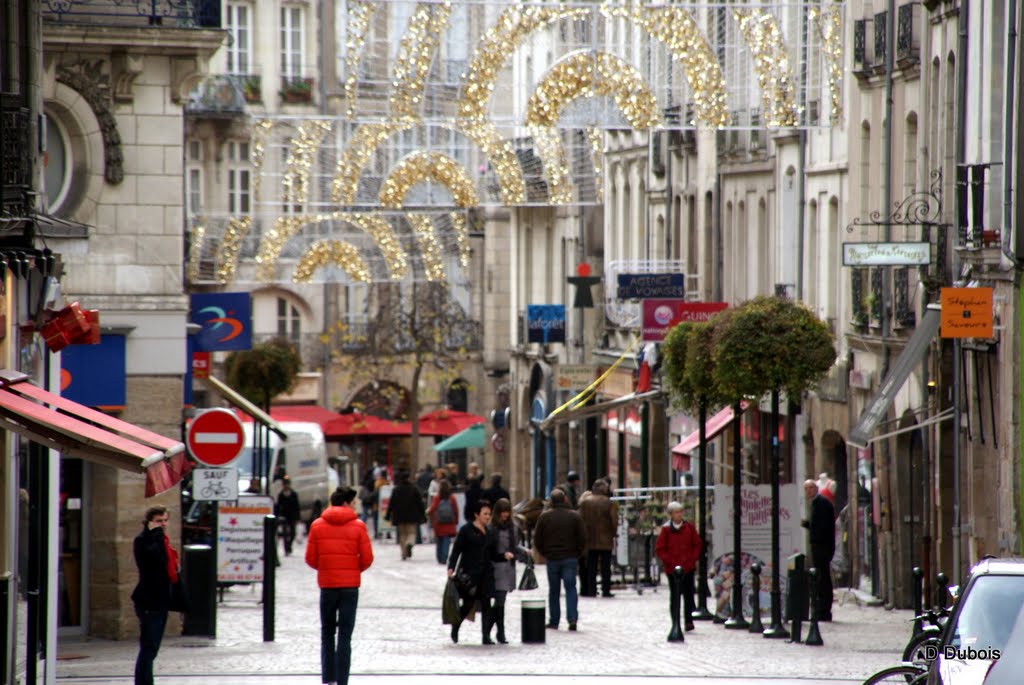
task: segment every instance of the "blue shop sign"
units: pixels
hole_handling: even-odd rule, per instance
[[[548,343],[565,342],[565,323],[566,317],[564,305],[527,305],[527,314],[528,342]]]
[[[191,321],[201,326],[201,330],[195,334],[195,351],[223,351],[252,349],[252,339],[251,294],[246,292],[238,293],[203,293],[191,295]]]
[[[126,338],[122,335],[102,335],[99,345],[70,345],[61,352],[61,396],[83,405],[107,411],[116,411],[124,409],[126,402]]]
[[[617,274],[617,299],[679,298],[685,298],[685,273],[656,273],[654,274]]]

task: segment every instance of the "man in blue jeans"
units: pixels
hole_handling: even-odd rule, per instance
[[[372,546],[364,523],[359,519],[351,506],[356,494],[350,487],[341,486],[330,497],[330,506],[311,525],[307,541],[305,560],[309,566],[317,570],[320,590],[321,644],[322,682],[334,685],[347,685],[351,660],[351,639],[354,628],[361,575],[373,562]]]
[[[169,521],[169,510],[165,506],[153,506],[146,511],[143,530],[134,538],[133,551],[139,574],[139,581],[131,596],[140,622],[140,647],[135,667],[134,685],[154,685],[154,662],[161,644],[169,612],[172,585],[178,580],[178,554],[171,546],[164,531]]]
[[[536,524],[533,539],[536,550],[545,558],[549,585],[549,629],[557,629],[560,621],[560,592],[563,584],[566,592],[566,612],[570,631],[577,630],[578,612],[578,599],[576,583],[578,560],[586,551],[586,535],[583,521],[579,514],[570,507],[564,492],[556,488],[550,492],[550,507],[541,514]]]

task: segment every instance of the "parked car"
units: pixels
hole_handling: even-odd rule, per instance
[[[1024,605],[1024,558],[987,558],[974,566],[943,632],[938,654],[929,666],[928,685],[994,685],[986,682],[986,677],[1011,647],[1011,635],[1019,621]]]

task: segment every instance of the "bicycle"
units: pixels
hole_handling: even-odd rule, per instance
[[[927,621],[926,625],[912,635],[903,652],[903,661],[913,663],[930,661],[941,645],[941,636],[945,623],[951,612],[951,608],[947,607],[939,609],[930,609],[912,619],[915,623]]]
[[[905,663],[898,666],[889,667],[874,674],[864,681],[863,685],[925,685],[928,673],[927,667],[922,664]]]
[[[204,498],[210,498],[214,497],[219,498],[226,498],[230,493],[229,489],[221,481],[212,481],[203,488],[200,495]]]

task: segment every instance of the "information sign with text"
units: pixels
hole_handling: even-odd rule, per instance
[[[218,510],[217,527],[217,558],[218,562],[217,577],[218,582],[263,582],[264,522],[266,516],[273,514],[274,508],[272,499],[268,497],[241,497],[238,506],[220,506]]]
[[[916,266],[928,265],[931,261],[931,248],[929,242],[905,242],[871,243],[857,242],[853,243],[843,243],[843,265],[864,267],[869,266]]]
[[[678,299],[644,299],[642,303],[642,340],[657,342],[663,341],[669,330],[676,325],[683,322],[704,322],[710,319],[714,314],[727,308],[727,302],[688,302]]]
[[[940,337],[945,338],[992,338],[994,330],[993,313],[993,289],[985,287],[971,287],[967,288],[942,288],[940,296],[941,306],[941,322]]]
[[[685,273],[637,274],[625,273],[617,275],[617,299],[677,298],[681,299],[685,297]]]

